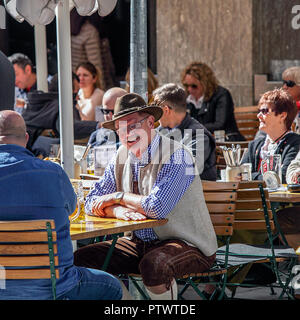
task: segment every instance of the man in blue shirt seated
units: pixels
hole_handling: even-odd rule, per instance
[[[177,288],[175,279],[187,274],[201,272],[210,268],[215,260],[215,254],[217,247],[216,237],[205,202],[200,179],[190,150],[183,145],[159,134],[154,129],[154,123],[159,120],[162,114],[162,109],[157,106],[148,106],[142,97],[134,93],[129,93],[117,99],[112,120],[102,123],[103,127],[116,131],[122,144],[116,154],[107,167],[102,178],[96,183],[94,188],[87,197],[85,208],[88,214],[104,217],[114,217],[125,220],[143,220],[148,218],[161,219],[168,218],[168,223],[162,226],[134,231],[131,238],[123,237],[118,240],[107,270],[113,274],[141,273],[144,284],[151,299],[177,299]],[[106,255],[111,245],[111,240],[79,248],[74,254],[75,265],[101,269]]]
[[[116,278],[103,271],[77,267],[73,263],[73,249],[70,234],[70,227],[69,216],[76,209],[76,195],[69,179],[65,172],[59,165],[49,161],[44,161],[37,158],[25,147],[28,140],[25,123],[21,115],[14,111],[6,110],[0,112],[0,220],[8,221],[21,220],[54,219],[56,228],[59,266],[59,277],[57,281],[57,299],[63,299],[82,300],[87,299],[98,300],[119,299],[123,296],[120,283]],[[0,299],[16,299],[20,300],[35,299],[52,299],[51,283],[50,279],[37,279],[35,280],[5,280],[5,289],[0,288]]]

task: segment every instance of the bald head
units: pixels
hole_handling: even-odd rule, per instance
[[[26,131],[26,125],[24,120],[22,116],[18,113],[14,111],[8,110],[0,111],[0,144],[16,144],[25,147],[27,143],[28,139],[28,135]]]
[[[114,110],[115,103],[117,99],[118,98],[128,93],[127,91],[119,87],[113,87],[106,91],[104,94],[102,102],[104,111],[105,110]],[[108,121],[112,119],[112,117],[113,113],[111,112],[106,114],[104,114],[105,121]]]

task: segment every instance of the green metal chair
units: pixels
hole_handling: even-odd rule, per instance
[[[235,214],[234,231],[229,248],[229,259],[226,251],[228,247],[219,248],[217,258],[219,263],[223,263],[227,258],[228,265],[235,269],[228,279],[227,286],[236,287],[248,287],[267,286],[271,288],[271,292],[274,293],[273,289],[277,287],[282,289],[279,299],[282,299],[285,293],[289,299],[294,299],[293,290],[289,285],[292,278],[292,269],[297,260],[297,256],[293,248],[288,247],[286,243],[282,244],[274,244],[279,235],[284,242],[285,240],[277,223],[276,214],[270,202],[268,192],[263,181],[252,181],[250,182],[240,182],[239,187]],[[237,281],[232,280],[239,273],[243,273],[247,265],[261,263],[273,273],[276,280],[272,283],[247,283],[246,273]],[[287,264],[286,268],[282,270],[278,266],[283,262]],[[233,290],[232,299],[235,294],[235,289]],[[261,242],[262,238],[266,241]],[[261,238],[259,242],[258,237]]]
[[[4,280],[9,279],[49,279],[51,282],[53,299],[56,300],[56,281],[59,277],[58,265],[57,246],[56,242],[57,238],[55,228],[55,224],[53,220],[28,220],[26,221],[0,221],[0,264],[4,269]]]

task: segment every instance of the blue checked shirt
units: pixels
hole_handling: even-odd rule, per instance
[[[170,157],[170,161],[162,166],[160,171],[149,195],[144,197],[141,204],[148,218],[161,219],[166,218],[168,214],[172,211],[194,179],[194,165],[191,155],[182,148],[178,150]],[[115,156],[111,161],[106,169],[102,178],[96,183],[94,188],[87,197],[85,205],[85,209],[87,213],[91,212],[93,200],[94,196],[100,196],[116,192],[116,185],[114,173]],[[134,182],[138,180],[139,172],[140,168],[148,164],[151,159],[151,153],[155,153],[159,144],[160,136],[156,135],[140,159],[137,159],[131,152],[130,154],[133,177]],[[152,228],[147,228],[135,231],[134,232],[136,236],[144,241],[150,241],[158,238]]]

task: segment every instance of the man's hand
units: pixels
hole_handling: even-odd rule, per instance
[[[92,210],[92,214],[97,216],[104,217],[106,216],[104,209],[115,204],[115,194],[117,193],[111,193],[113,194],[109,194],[98,197],[93,201]]]
[[[113,209],[113,213],[116,218],[119,219],[128,221],[131,220],[138,221],[147,219],[145,218],[147,217],[141,214],[142,213],[135,212],[128,208],[122,206],[116,205]]]
[[[299,182],[298,183],[298,179],[300,176],[300,169],[298,169],[298,170],[294,172],[291,178],[292,183],[294,184],[298,184]]]

